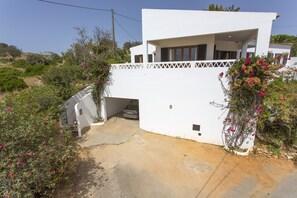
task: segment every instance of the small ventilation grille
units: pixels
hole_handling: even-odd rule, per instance
[[[198,131],[200,131],[200,125],[193,124],[193,130]]]

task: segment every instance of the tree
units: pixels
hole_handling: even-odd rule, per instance
[[[130,42],[132,41],[128,41],[123,44],[123,49],[130,50],[130,48],[135,46],[140,45],[143,43],[139,41],[134,41]]]
[[[21,56],[22,52],[22,51],[15,46],[13,45],[11,45],[7,47],[7,53],[14,59],[17,57]]]
[[[100,29],[102,28],[95,27],[94,31],[93,32],[93,51],[96,57],[96,58],[109,57],[109,58],[113,56],[112,52],[113,44],[111,32],[106,30]]]
[[[296,56],[297,54],[297,37],[292,35],[282,34],[278,34],[280,35],[275,35],[271,36],[271,43],[291,43],[292,45],[291,52],[291,56]]]
[[[7,54],[7,49],[8,45],[5,43],[0,43],[0,58],[2,56],[6,56]]]
[[[210,4],[208,10],[211,11],[223,11],[238,12],[240,9],[240,7],[235,8],[235,6],[233,5],[225,8],[224,9],[222,5],[212,4]]]

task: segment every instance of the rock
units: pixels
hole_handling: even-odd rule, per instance
[[[294,158],[292,156],[288,155],[286,155],[287,159],[288,160],[292,160]]]

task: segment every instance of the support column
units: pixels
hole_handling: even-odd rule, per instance
[[[144,47],[143,52],[143,63],[148,63],[148,43],[149,42],[145,41],[143,43],[143,49]]]
[[[241,53],[241,58],[246,58],[247,52],[247,46],[248,42],[244,42],[246,43],[243,43]]]
[[[269,27],[261,28],[258,29],[257,39],[256,44],[255,55],[258,56],[267,56],[269,48],[270,37],[271,25],[269,30]]]

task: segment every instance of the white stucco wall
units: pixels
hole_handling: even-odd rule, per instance
[[[223,128],[224,115],[222,110],[210,104],[213,100],[218,103],[224,103],[224,97],[222,89],[218,80],[218,74],[221,72],[226,72],[228,68],[207,68],[192,68],[170,69],[113,69],[111,77],[113,80],[108,86],[104,94],[106,97],[123,98],[130,98],[139,99],[140,127],[145,130],[153,132],[172,136],[185,138],[193,140],[221,145],[222,143],[221,133]],[[201,125],[201,136],[197,135],[200,132],[192,130],[193,124]],[[172,104],[172,109],[168,108]]]
[[[259,55],[267,55],[269,43],[271,33],[272,21],[276,19],[277,13],[245,12],[216,12],[210,11],[188,10],[171,10],[149,9],[142,9],[142,21],[143,43],[144,45],[143,50],[144,54],[147,54],[147,44],[152,41],[156,41],[166,39],[180,38],[189,37],[197,35],[207,35],[227,32],[231,32],[247,30],[258,30],[257,37],[257,45],[258,45],[256,53]],[[147,62],[146,56],[143,62]],[[211,49],[214,46],[207,46]]]
[[[130,48],[131,58],[131,63],[135,63],[135,55],[143,55],[143,45],[137,45],[139,46],[135,46]],[[149,43],[148,48],[148,54],[154,54],[156,50],[156,47],[154,45],[150,45]]]
[[[66,111],[67,118],[67,122],[69,125],[73,124],[73,123],[76,119],[75,109],[74,108],[77,103],[86,95],[92,91],[92,86],[89,86],[87,87],[76,94],[74,95],[70,98],[64,103],[64,107]]]
[[[76,118],[77,121],[78,135],[81,136],[81,132],[83,128],[90,126],[94,121],[94,118],[98,117],[96,104],[94,103],[91,92],[85,96],[74,106]],[[80,114],[80,109],[82,112],[82,114]]]
[[[238,44],[234,42],[226,41],[215,41],[216,46],[216,50],[227,51],[234,51],[241,50],[241,46]]]
[[[107,108],[106,109],[106,118],[110,118],[111,116],[115,115],[120,112],[124,110],[127,105],[128,105],[131,100],[132,99],[117,98],[105,97],[104,100],[105,104]]]
[[[269,52],[275,54],[273,55],[278,54],[284,54],[284,53],[288,54],[288,57],[290,57],[291,45],[281,44],[276,44],[273,43],[269,44],[268,52],[269,50]],[[255,47],[251,47],[253,48],[248,48],[247,52],[255,52]]]

